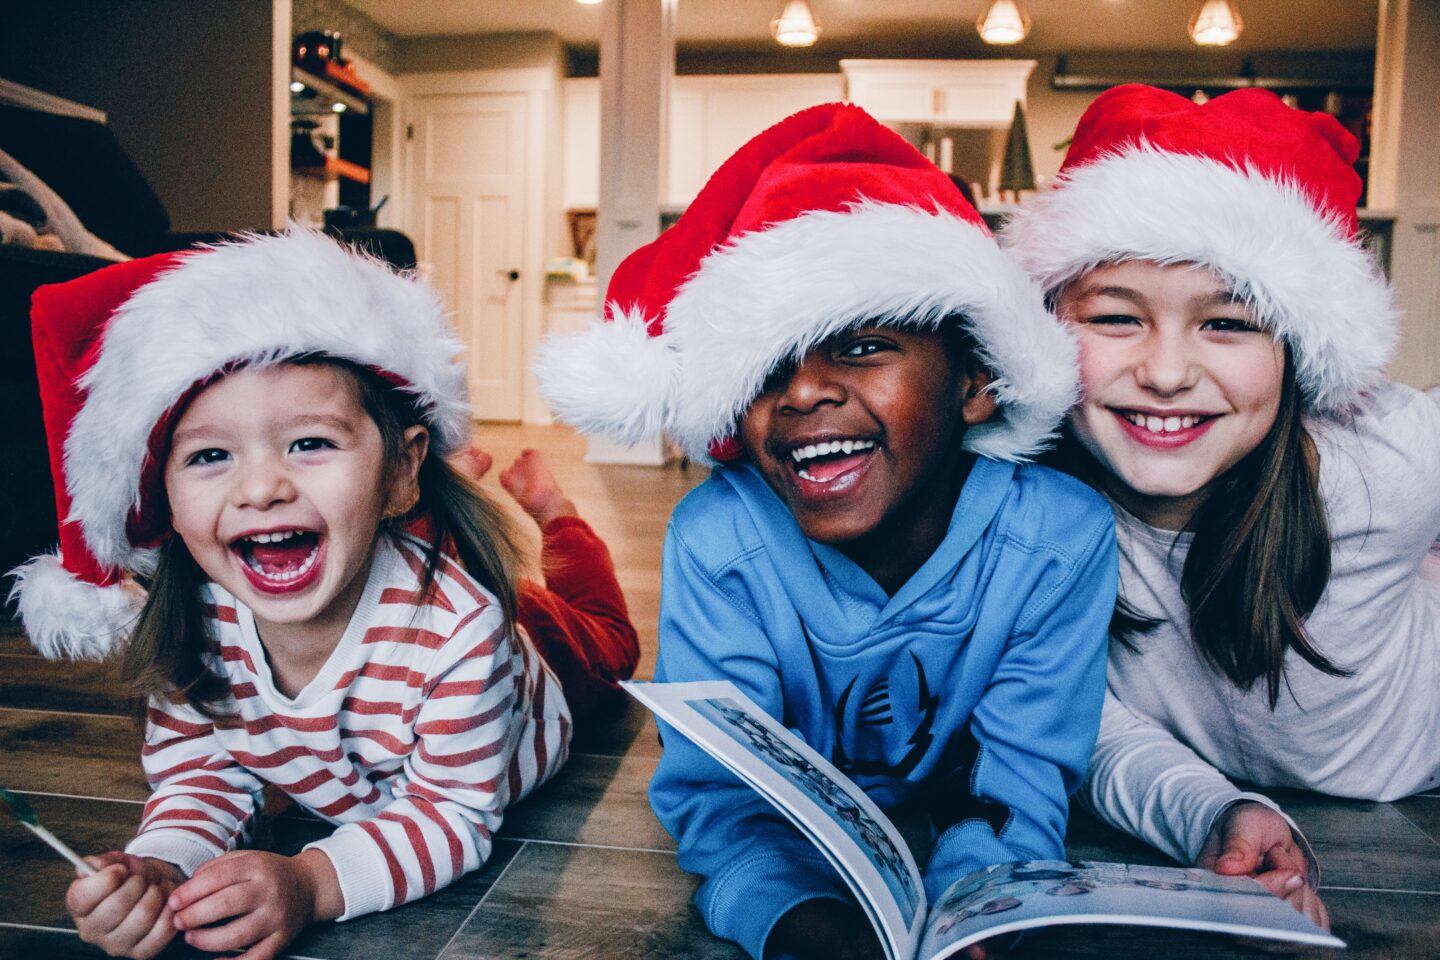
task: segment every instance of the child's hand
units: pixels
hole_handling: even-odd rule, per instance
[[[343,897],[328,857],[316,849],[291,857],[260,851],[246,850],[226,854],[198,867],[193,877],[174,891],[169,900],[176,928],[184,932],[187,945],[210,952],[245,950],[240,960],[270,960],[311,921],[337,918],[343,911]]]
[[[1260,803],[1242,802],[1232,806],[1217,820],[1196,861],[1197,865],[1223,875],[1252,877],[1277,896],[1289,903],[1326,931],[1330,927],[1328,913],[1322,901],[1308,883],[1310,866],[1305,853],[1296,841],[1289,823],[1275,811]]]
[[[169,894],[185,880],[179,869],[168,863],[113,851],[85,860],[99,872],[87,877],[76,877],[66,892],[66,907],[74,920],[81,939],[100,948],[110,955],[146,960],[159,954],[175,936],[172,913],[166,902]]]
[[[885,952],[870,922],[857,904],[828,899],[816,899],[801,903],[782,916],[773,929],[766,944],[766,956],[782,955],[819,960],[883,960]]]

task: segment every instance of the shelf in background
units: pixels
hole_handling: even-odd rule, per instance
[[[292,164],[292,171],[303,175],[326,179],[344,178],[358,183],[369,184],[371,175],[369,169],[357,164],[334,157],[326,157],[323,164]]]
[[[370,111],[369,101],[358,88],[352,89],[347,86],[347,81],[352,79],[363,84],[352,72],[337,67],[329,77],[323,77],[304,67],[292,65],[292,82],[299,82],[317,95],[311,98],[299,93],[291,93],[291,115],[306,115],[333,113],[333,103],[343,103],[348,111],[361,115],[368,115]]]

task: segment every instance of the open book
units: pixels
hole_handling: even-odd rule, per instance
[[[726,681],[682,683],[625,683],[627,691],[761,794],[817,846],[846,881],[873,924],[891,960],[941,960],[980,940],[1027,929],[1062,924],[1130,924],[1209,931],[1310,945],[1345,946],[1250,878],[1222,877],[1205,870],[1089,862],[1033,861],[998,864],[956,880],[936,904],[928,904],[918,867],[896,828],[860,788]]]

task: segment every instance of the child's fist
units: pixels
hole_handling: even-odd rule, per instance
[[[97,946],[110,955],[146,960],[160,953],[176,934],[172,914],[166,902],[170,894],[184,879],[178,868],[159,860],[144,859],[117,851],[86,859],[98,872],[88,877],[77,877],[66,892],[66,906],[82,939]]]
[[[200,866],[189,881],[177,888],[169,898],[176,928],[185,932],[185,941],[192,947],[210,952],[245,951],[239,960],[267,960],[274,957],[312,920],[336,918],[344,910],[336,878],[327,856],[318,851],[307,851],[293,858],[263,851],[247,850],[225,854]]]

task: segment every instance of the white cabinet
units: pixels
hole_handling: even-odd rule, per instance
[[[668,206],[681,207],[688,205],[713,172],[741,146],[763,130],[806,107],[843,99],[843,79],[837,74],[799,75],[694,76],[678,77],[672,93]]]
[[[806,107],[843,99],[843,80],[839,74],[799,75],[687,76],[674,77],[670,97],[668,180],[663,200],[664,206],[682,208],[690,203],[717,167],[745,142],[769,126]],[[599,158],[599,81],[595,78],[572,78],[564,81],[563,197],[566,209],[593,208],[598,204]]]
[[[920,123],[973,128],[1009,128],[1015,103],[1025,104],[1027,81],[1037,62],[1032,60],[841,60],[840,65],[845,79],[847,98],[881,120],[894,123]]]
[[[564,80],[562,88],[563,132],[561,147],[563,156],[562,196],[564,209],[595,209],[598,205],[600,138],[600,88],[598,78],[574,78]]]

